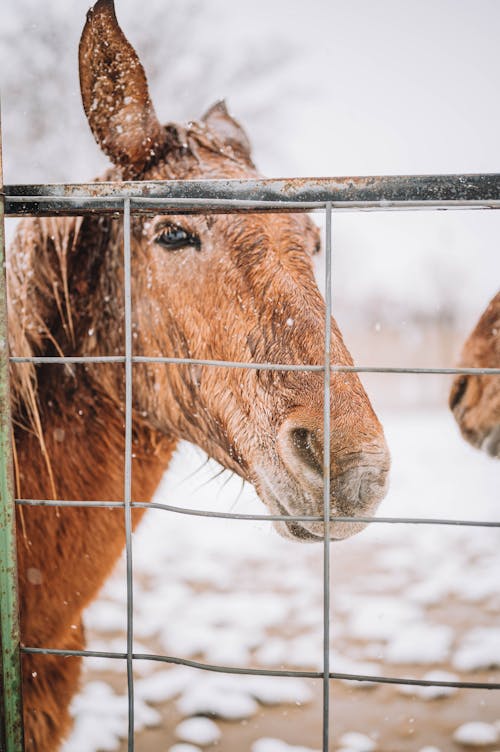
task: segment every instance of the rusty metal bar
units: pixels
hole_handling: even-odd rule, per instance
[[[6,185],[6,214],[12,216],[86,215],[104,212],[122,213],[124,198],[130,198],[133,213],[185,212],[292,211],[309,211],[315,208],[323,209],[330,202],[333,210],[369,210],[455,208],[500,208],[500,174],[460,174],[453,175],[376,176],[317,178],[283,178],[248,180],[186,180],[126,182],[105,182],[82,184]]]
[[[18,605],[16,539],[13,471],[12,456],[12,432],[10,406],[7,308],[5,258],[4,207],[1,136],[1,121],[0,124],[0,627],[1,661],[0,684],[2,699],[0,705],[0,733],[3,737],[0,746],[6,752],[22,752],[23,742],[20,653],[19,609]]]

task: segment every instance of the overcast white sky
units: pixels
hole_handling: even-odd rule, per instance
[[[499,171],[500,98],[497,93],[500,76],[500,2],[493,0],[255,0],[251,4],[226,0],[147,0],[116,0],[117,14],[128,37],[139,50],[150,76],[155,107],[163,120],[197,118],[215,98],[227,97],[232,112],[244,122],[254,145],[257,162],[267,175],[338,175],[485,172]],[[337,295],[355,304],[382,297],[397,304],[437,311],[445,295],[471,324],[500,284],[500,212],[456,212],[443,214],[340,215],[335,219]],[[87,0],[19,0],[3,8],[1,73],[3,80],[4,160],[6,182],[85,180],[100,172],[106,163],[92,140],[80,106],[76,65],[78,41],[88,4]],[[28,124],[36,119],[36,109],[47,103],[43,133],[27,146]],[[46,92],[41,105],[33,92]]]

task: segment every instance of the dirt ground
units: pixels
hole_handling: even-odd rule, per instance
[[[465,721],[477,720],[496,724],[500,719],[500,698],[497,691],[462,689],[452,696],[426,700],[401,694],[396,686],[351,684],[333,679],[330,683],[330,705],[331,750],[339,750],[339,740],[344,733],[355,731],[368,735],[375,741],[379,752],[416,752],[427,745],[436,747],[442,752],[457,752],[466,748],[452,740],[453,732]],[[218,752],[250,752],[253,742],[263,737],[272,737],[315,750],[321,750],[323,696],[322,681],[309,679],[308,683],[313,692],[313,701],[299,706],[283,705],[273,707],[260,705],[258,714],[247,720],[232,722],[215,719],[222,733],[220,741],[204,748]],[[487,600],[469,605],[452,598],[429,608],[429,616],[440,623],[453,623],[458,639],[474,626],[498,624],[498,613]],[[135,743],[137,752],[164,752],[179,740],[173,731],[183,718],[175,708],[175,699],[155,706],[161,714],[161,725],[136,733]],[[347,550],[334,553],[335,577],[337,583],[363,575],[367,560]],[[386,664],[383,669],[387,676],[419,677],[429,670],[429,666]],[[116,674],[92,672],[87,675],[87,680],[104,679],[119,692],[125,692],[125,678]],[[463,675],[464,680],[500,682],[500,671],[475,671],[473,676]],[[343,633],[340,642],[343,653],[363,647],[359,641],[350,641]],[[487,752],[497,750],[499,744],[480,747]],[[457,673],[448,662],[438,668]],[[123,740],[119,752],[126,752],[127,746]],[[334,634],[337,615],[334,604]],[[373,568],[370,575],[374,576],[378,573]]]
[[[329,749],[338,750],[338,741],[345,732],[357,731],[372,737],[380,752],[415,752],[428,745],[436,746],[441,752],[455,752],[466,749],[452,740],[453,731],[464,722],[464,718],[480,717],[483,722],[496,723],[500,716],[500,706],[495,692],[479,690],[459,690],[455,696],[424,702],[418,699],[402,696],[392,687],[379,685],[370,689],[352,689],[332,679],[330,723],[332,742]],[[300,706],[260,707],[259,713],[252,719],[236,722],[216,720],[222,734],[221,741],[204,748],[219,752],[250,752],[253,742],[263,737],[272,737],[285,740],[292,745],[300,745],[316,750],[321,750],[322,718],[322,690],[320,681],[309,680],[314,692],[313,702]],[[168,702],[156,707],[160,710],[162,721],[161,726],[144,730],[135,735],[136,752],[163,752],[178,742],[173,729],[184,719],[175,709],[175,702]],[[99,678],[105,678],[120,691],[124,690],[123,683],[112,676],[99,674]],[[478,680],[493,681],[490,672],[477,675]],[[494,752],[499,745],[488,745],[480,748],[486,752]],[[127,743],[122,741],[119,752],[127,752]],[[414,667],[408,666],[408,674],[415,675]]]

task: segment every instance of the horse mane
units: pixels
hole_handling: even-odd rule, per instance
[[[54,335],[56,318],[60,321],[68,338],[74,342],[74,327],[69,295],[68,276],[68,258],[75,248],[82,222],[82,217],[61,219],[49,218],[24,219],[19,225],[8,255],[7,265],[9,324],[9,347],[11,355],[24,358],[50,354],[64,355],[64,343],[59,343]],[[37,368],[32,362],[11,364],[10,372],[12,413],[14,425],[34,433],[37,438],[46,463],[50,481],[55,495],[53,476],[45,445],[38,395],[38,379]],[[48,353],[47,342],[51,345]]]

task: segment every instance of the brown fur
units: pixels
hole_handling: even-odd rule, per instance
[[[474,446],[482,449],[492,456],[500,458],[500,377],[496,375],[467,375],[455,377],[450,395],[450,404],[463,436]],[[473,331],[465,343],[463,348],[460,365],[464,367],[491,368],[500,368],[500,292],[498,292],[490,302]]]
[[[165,355],[209,359],[321,364],[325,307],[314,280],[311,257],[318,245],[318,231],[303,214],[134,218],[132,244],[133,347],[135,355]],[[180,437],[196,443],[224,465],[252,483],[273,513],[322,514],[323,374],[159,365],[134,365],[133,382],[133,501],[150,501]],[[11,354],[16,355],[112,355],[124,353],[122,226],[117,219],[91,217],[83,219],[30,219],[21,223],[10,253],[8,270]],[[124,440],[124,364],[46,365],[19,364],[12,367],[12,378],[17,494],[26,499],[123,500]],[[82,95],[89,122],[99,144],[115,163],[106,179],[230,178],[256,176],[245,133],[220,102],[197,124],[161,127],[156,120],[142,66],[116,23],[112,0],[100,0],[89,14],[80,45]],[[22,638],[24,645],[72,649],[84,647],[81,612],[97,593],[125,545],[123,509],[18,507],[18,542]],[[356,374],[332,375],[332,513],[337,514],[372,514],[385,491],[389,460],[382,430]],[[68,705],[78,685],[80,659],[24,655],[23,668],[26,749],[47,752],[56,748],[70,727]],[[276,525],[282,534],[302,540],[319,540],[324,534],[322,523],[280,523]],[[157,243],[168,225],[180,226],[199,240],[177,251]],[[332,358],[335,363],[352,363],[337,327],[332,321]],[[331,522],[330,535],[340,539],[362,527]],[[135,525],[143,512],[134,510]]]

